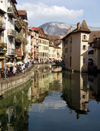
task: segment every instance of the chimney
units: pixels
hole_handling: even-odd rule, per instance
[[[70,32],[72,32],[72,26],[70,26]]]
[[[67,34],[69,34],[69,29],[67,29]]]
[[[80,29],[80,22],[78,22],[77,25],[77,29]]]

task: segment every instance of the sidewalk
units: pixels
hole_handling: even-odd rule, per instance
[[[15,76],[9,77],[5,79],[0,78],[0,83],[3,83],[7,81],[17,80],[19,78],[24,77],[25,74],[26,76],[28,72],[33,68],[34,70],[34,65],[29,65],[29,67],[25,69],[25,73],[19,72],[21,73],[16,74]]]

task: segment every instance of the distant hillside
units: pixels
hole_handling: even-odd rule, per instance
[[[66,34],[67,33],[67,29],[71,26],[71,24],[62,23],[58,22],[48,22],[50,23],[46,23],[40,26],[41,27],[42,27],[45,33],[49,35],[57,35]],[[100,27],[93,27],[89,26],[89,28],[91,31],[96,30],[100,30]],[[72,25],[72,29],[72,30],[76,28],[77,26],[76,25]]]

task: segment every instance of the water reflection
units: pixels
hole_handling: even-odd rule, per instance
[[[67,73],[62,74],[64,75],[63,78],[64,76],[63,83],[63,89],[62,93],[63,92],[62,96],[63,100],[65,100],[67,104],[68,109],[69,107],[70,113],[74,112],[71,110],[75,110],[75,111],[77,114],[77,119],[78,119],[80,114],[87,114],[88,110],[89,112],[88,108],[89,94],[88,78],[89,77],[85,74],[81,74],[83,75],[75,73],[73,74]]]
[[[92,106],[88,106],[90,101],[95,101],[100,102],[100,74],[96,77],[92,76],[88,76],[87,74],[72,73],[66,71],[64,72],[57,72],[53,73],[49,70],[47,71],[35,71],[34,74],[35,74],[34,79],[32,79],[23,89],[23,86],[19,88],[15,91],[13,90],[9,92],[6,93],[3,98],[0,98],[0,127],[1,131],[6,131],[4,130],[13,131],[26,131],[30,130],[31,131],[33,127],[32,127],[28,125],[34,121],[34,129],[35,127],[35,122],[38,122],[38,118],[42,117],[44,120],[44,123],[48,121],[50,122],[51,121],[52,123],[52,118],[49,116],[55,116],[55,118],[53,118],[53,121],[57,127],[58,123],[58,119],[57,118],[59,117],[60,122],[63,121],[62,125],[63,124],[67,122],[71,119],[72,120],[69,116],[73,116],[74,119],[75,115],[77,115],[75,119],[79,119],[82,113],[84,115],[88,115],[91,111]],[[68,118],[68,120],[67,120],[66,113],[69,113]],[[48,114],[46,118],[44,119],[44,118],[46,114]],[[56,112],[59,112],[56,117]],[[43,116],[39,115],[43,113]],[[58,131],[61,128],[57,128]],[[99,112],[94,112],[97,113]],[[35,120],[34,118],[35,115]],[[41,129],[42,130],[45,128]]]

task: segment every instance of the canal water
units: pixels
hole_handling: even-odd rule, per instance
[[[19,87],[17,91],[15,93],[13,90],[9,92],[6,92],[4,96],[0,98],[0,131],[100,131],[100,75],[95,76],[87,75],[88,74],[71,73],[66,71],[62,72],[56,72],[56,70],[52,72],[48,70],[44,70],[40,71],[35,71],[34,73],[35,75],[27,85],[26,87],[22,88]]]

